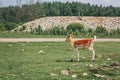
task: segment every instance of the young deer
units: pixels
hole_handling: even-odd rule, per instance
[[[77,50],[87,49],[91,51],[92,51],[92,61],[96,60],[95,59],[94,56],[95,58],[95,52],[93,47],[94,43],[94,41],[96,38],[95,34],[93,38],[94,39],[86,39],[78,40],[74,41],[72,38],[71,34],[69,35],[68,35],[65,41],[69,41],[71,45],[74,49],[74,50],[77,54],[78,61],[79,63],[79,51]],[[72,59],[71,61],[74,60],[74,55]]]

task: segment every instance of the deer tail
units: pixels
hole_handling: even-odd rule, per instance
[[[96,35],[93,36],[93,41],[96,40]]]

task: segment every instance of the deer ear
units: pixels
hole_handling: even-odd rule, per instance
[[[69,35],[72,36],[74,34],[72,33]]]

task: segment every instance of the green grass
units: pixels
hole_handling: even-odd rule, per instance
[[[26,32],[9,32],[5,31],[7,32],[1,32],[0,30],[0,38],[59,38],[57,37],[61,38],[65,38],[67,36],[62,36],[58,35],[60,36],[56,35],[37,35]]]
[[[3,31],[5,32],[0,31],[0,38],[66,38],[66,35],[40,35],[32,34],[28,32],[17,32]],[[116,35],[108,36],[100,37],[102,36],[97,35],[97,38],[120,38],[120,35]],[[91,36],[86,35],[88,36],[83,36],[79,35],[77,36],[73,35],[74,38],[82,38],[86,37],[87,38],[91,38]]]
[[[70,62],[71,56],[73,52],[69,43],[65,43],[59,42],[60,43],[52,42],[43,42],[39,43],[0,43],[0,80],[94,80],[119,80],[120,78],[120,66],[115,67],[111,67],[110,64],[114,61],[120,62],[120,51],[119,53],[120,47],[120,43],[115,43],[111,42],[102,43],[104,42],[95,43],[95,50],[97,55],[101,55],[103,57],[97,57],[95,62],[90,61],[90,58],[91,54],[89,51],[85,50],[80,51],[80,62],[76,62],[77,60],[73,61],[75,62]],[[71,71],[72,72],[68,75],[64,75],[66,76],[61,75],[61,70],[65,70],[69,68]],[[108,77],[99,78],[94,76],[94,74],[98,74],[107,76]],[[88,69],[92,68],[88,65],[93,65],[92,69],[93,68],[97,68],[97,70],[95,71],[91,71]],[[41,50],[42,50],[46,53],[44,55],[40,55],[38,52]],[[77,78],[71,78],[72,74],[77,74]],[[52,73],[57,74],[57,76],[53,76],[49,75]],[[112,54],[114,56],[109,57],[106,55],[108,54]],[[83,73],[87,73],[88,74],[87,76],[83,76]],[[110,67],[103,67],[103,65],[106,65]],[[107,58],[110,58],[112,60],[107,60]]]

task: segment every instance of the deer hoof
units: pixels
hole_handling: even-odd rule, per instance
[[[92,60],[92,62],[95,62],[95,60]]]
[[[71,59],[71,62],[73,62],[73,59]]]

